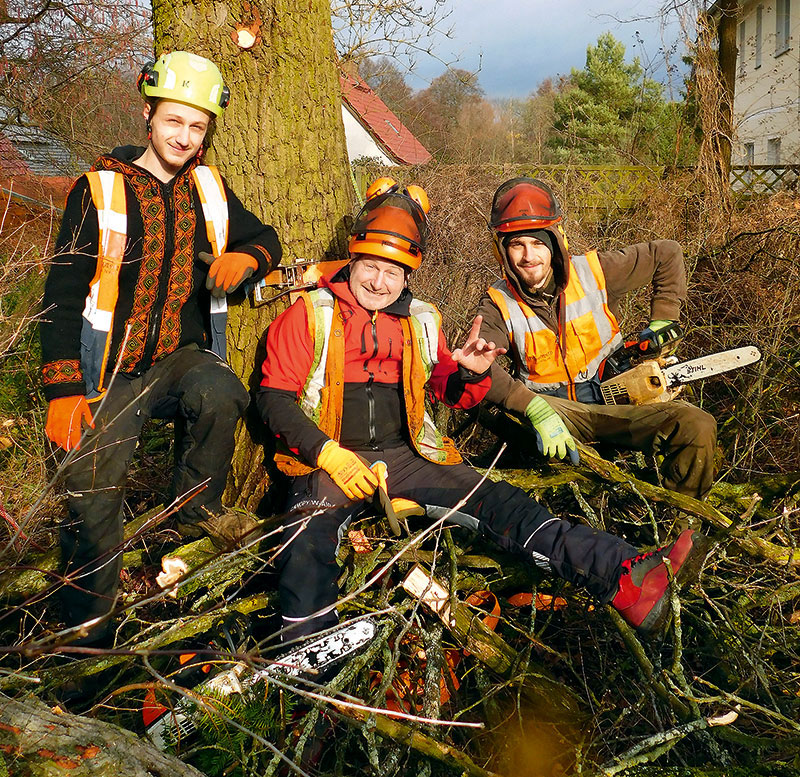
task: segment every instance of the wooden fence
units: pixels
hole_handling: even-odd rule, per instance
[[[689,173],[693,168],[680,168],[633,166],[518,165],[497,167],[499,180],[517,175],[531,175],[551,183],[563,191],[580,192],[579,200],[581,207],[602,211],[620,210],[633,207],[672,173]],[[730,175],[731,188],[736,196],[768,195],[781,191],[797,191],[800,186],[800,165],[750,165],[732,167]],[[355,187],[362,194],[376,175],[390,175],[402,181],[408,177],[411,168],[381,168],[370,165],[358,165],[353,170]]]
[[[742,166],[732,166],[730,176],[731,187],[736,194],[746,196],[762,194],[771,194],[781,191],[788,191],[797,192],[800,176],[800,165],[744,165]]]

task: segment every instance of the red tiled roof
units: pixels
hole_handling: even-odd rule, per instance
[[[387,154],[402,164],[423,164],[431,160],[432,156],[427,150],[402,123],[399,119],[359,76],[340,72],[340,81],[343,99],[363,126]]]
[[[32,174],[30,169],[19,152],[5,135],[0,134],[0,176],[5,177],[23,176]]]

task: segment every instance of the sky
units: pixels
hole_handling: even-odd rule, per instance
[[[685,51],[680,22],[673,13],[666,27],[657,14],[665,0],[605,0],[596,3],[583,0],[451,0],[452,13],[443,26],[453,28],[452,39],[436,38],[435,52],[441,60],[470,71],[477,71],[479,82],[489,98],[525,97],[545,78],[569,74],[572,68],[584,67],[587,45],[595,42],[601,33],[609,31],[626,46],[626,61],[638,56],[649,75],[667,86],[666,97],[672,81],[673,97],[677,99],[681,81],[680,74],[669,76],[663,50],[678,46],[668,59],[682,69],[680,58]],[[441,61],[420,54],[407,82],[417,89],[423,88],[445,68]]]

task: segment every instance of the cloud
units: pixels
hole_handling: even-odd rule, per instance
[[[658,14],[659,0],[605,0],[602,14],[590,8],[585,0],[452,0],[453,13],[448,20],[453,28],[453,40],[442,40],[437,47],[438,57],[459,67],[478,72],[480,82],[489,97],[526,96],[545,78],[569,74],[572,68],[582,68],[585,63],[586,47],[605,31],[610,31],[625,45],[628,59],[638,56],[651,75],[664,83],[669,79],[662,49],[674,45],[681,37],[679,24],[674,19],[664,30]],[[423,88],[444,69],[442,63],[433,59],[419,60],[410,82],[416,88]],[[670,55],[672,65],[679,64],[683,46],[679,44],[677,52]]]

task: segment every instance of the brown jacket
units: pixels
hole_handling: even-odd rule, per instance
[[[647,243],[640,243],[618,250],[597,252],[605,276],[609,309],[619,318],[619,302],[628,293],[652,283],[650,320],[678,320],[681,306],[687,295],[686,273],[682,250],[677,242],[669,240],[658,240]],[[566,284],[569,263],[563,258],[568,255],[560,234],[551,230],[559,248],[553,255],[553,280],[543,292],[528,293],[519,285],[504,256],[505,275],[545,324],[558,333],[558,309],[560,297]],[[523,413],[534,393],[496,362],[492,369],[492,385],[485,399],[516,413]],[[483,316],[480,337],[494,341],[499,347],[510,348],[508,332],[499,310],[486,293],[480,301],[477,313]],[[511,349],[508,354],[514,359]]]

